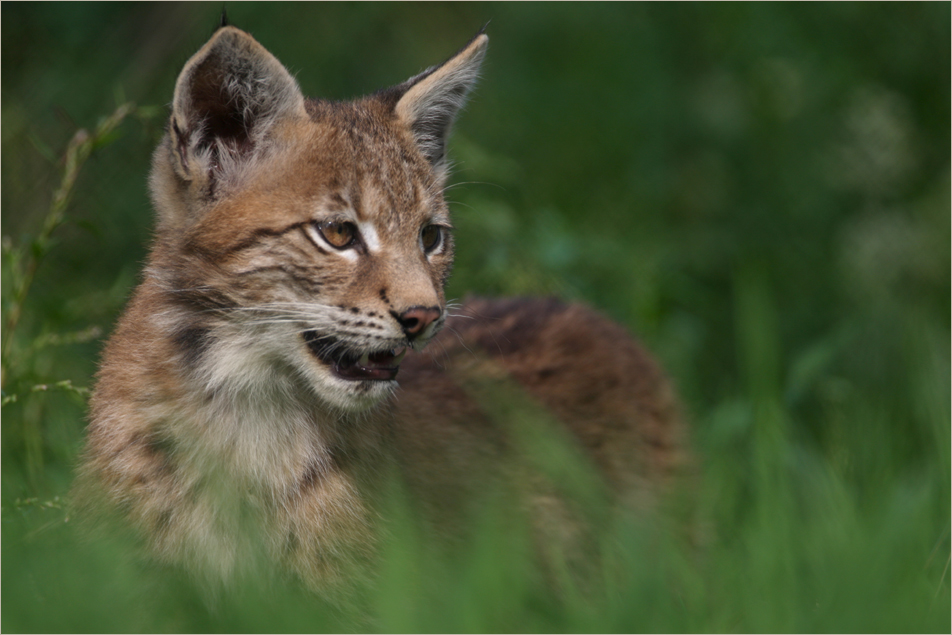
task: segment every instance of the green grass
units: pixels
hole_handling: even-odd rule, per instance
[[[4,631],[735,631],[948,632],[950,628],[950,551],[949,4],[698,5],[238,4],[228,10],[233,23],[249,30],[295,72],[306,94],[343,98],[395,83],[453,52],[490,18],[486,73],[451,142],[457,185],[450,189],[459,254],[448,295],[550,293],[590,303],[638,333],[675,379],[685,404],[699,471],[678,502],[691,523],[636,522],[601,528],[601,559],[585,583],[554,593],[530,568],[525,536],[501,508],[487,507],[468,549],[450,559],[438,557],[399,505],[376,588],[360,601],[373,619],[359,622],[276,580],[214,595],[178,573],[141,562],[124,536],[83,538],[68,515],[67,500],[99,348],[135,283],[151,230],[145,179],[177,71],[214,26],[220,5],[4,4],[2,8],[2,207],[3,239],[2,574]],[[526,450],[568,490],[586,501],[585,471],[547,438]],[[110,131],[97,126],[127,100],[140,104]]]

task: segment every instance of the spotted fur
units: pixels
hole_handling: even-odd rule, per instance
[[[314,589],[331,595],[358,571],[371,570],[378,532],[380,482],[399,473],[441,528],[440,515],[453,516],[463,493],[476,492],[501,473],[506,436],[493,423],[472,387],[485,379],[521,387],[587,450],[621,500],[641,505],[681,462],[681,434],[671,390],[655,364],[620,328],[586,309],[550,301],[477,301],[449,312],[443,289],[453,260],[452,222],[443,196],[446,134],[476,77],[489,38],[481,32],[451,59],[394,87],[346,104],[305,98],[285,68],[246,32],[224,25],[185,66],[177,82],[167,134],[155,153],[150,181],[158,226],[142,281],[105,349],[92,402],[87,445],[75,496],[82,506],[113,508],[142,534],[159,560],[177,563],[211,579],[232,579],[264,562],[280,563]],[[403,348],[413,349],[395,377]]]

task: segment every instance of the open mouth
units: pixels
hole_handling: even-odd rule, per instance
[[[320,335],[314,331],[305,331],[302,335],[310,350],[321,362],[328,365],[337,377],[347,380],[365,380],[379,381],[394,380],[399,369],[399,365],[406,353],[406,346],[385,350],[360,352],[349,349],[339,340],[333,337]]]

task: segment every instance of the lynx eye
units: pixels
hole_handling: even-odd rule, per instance
[[[317,228],[324,240],[333,247],[337,249],[344,249],[353,246],[357,239],[358,235],[358,231],[356,227],[351,221],[330,220],[318,223]]]
[[[430,253],[436,250],[442,242],[443,236],[443,228],[438,225],[428,225],[421,230],[421,241],[423,248],[426,253]]]

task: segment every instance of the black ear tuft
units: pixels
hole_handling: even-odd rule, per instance
[[[223,4],[220,17],[219,29],[224,27],[229,26],[226,10]]]

